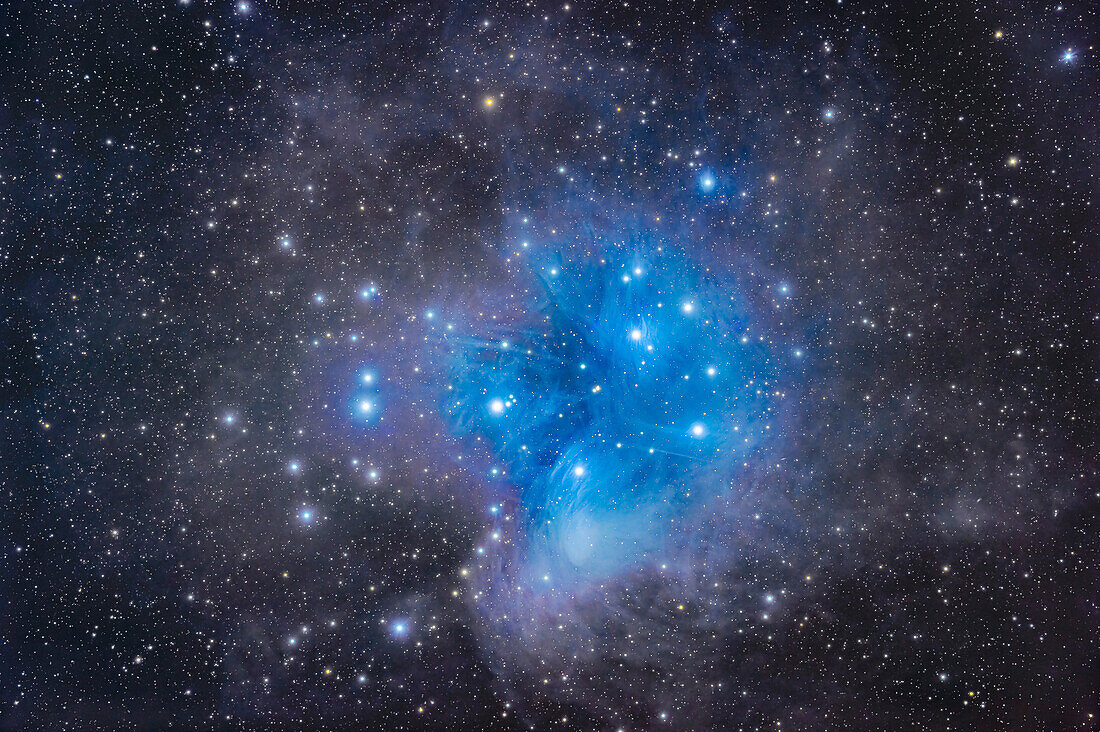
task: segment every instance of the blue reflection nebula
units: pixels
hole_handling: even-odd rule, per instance
[[[516,492],[520,527],[517,543],[520,568],[508,571],[520,580],[561,590],[642,567],[664,558],[683,517],[692,507],[735,490],[738,470],[766,433],[774,365],[766,340],[752,330],[743,301],[701,276],[702,270],[665,247],[644,256],[557,258],[534,267],[541,292],[533,295],[526,324],[454,348],[452,381],[444,407],[456,433],[481,446],[486,442]]]

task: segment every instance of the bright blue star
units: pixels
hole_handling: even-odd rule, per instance
[[[356,377],[357,387],[350,396],[348,406],[352,419],[361,422],[375,423],[382,419],[382,413],[384,406],[383,393],[378,387],[378,379],[374,371],[368,369],[360,372]]]

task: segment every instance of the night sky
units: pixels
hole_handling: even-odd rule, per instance
[[[747,2],[685,5],[608,2],[395,3],[340,0],[30,0],[0,6],[0,394],[0,728],[18,730],[1100,730],[1100,10],[1094,2]]]

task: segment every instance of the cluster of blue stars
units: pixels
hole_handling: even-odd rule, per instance
[[[680,514],[693,503],[732,489],[738,467],[766,435],[776,363],[763,338],[753,333],[744,305],[705,282],[690,262],[665,251],[647,257],[636,255],[610,260],[558,260],[540,267],[543,296],[533,304],[542,317],[505,338],[492,337],[453,349],[454,377],[444,406],[457,433],[489,442],[494,466],[490,474],[507,476],[526,514],[525,571],[532,576],[578,581],[601,578],[655,559]]]

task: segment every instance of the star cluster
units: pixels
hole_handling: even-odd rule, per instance
[[[0,722],[4,729],[898,730],[1099,728],[1100,434],[1097,9],[1089,4],[825,2],[712,4],[298,2],[294,0],[16,3],[4,12],[0,177],[0,323],[4,334]]]
[[[489,443],[490,478],[516,488],[500,488],[505,499],[516,499],[525,516],[527,580],[548,588],[601,577],[665,554],[659,545],[678,531],[677,520],[685,506],[726,493],[736,481],[737,466],[743,466],[771,430],[769,400],[778,397],[764,335],[754,333],[739,308],[711,284],[687,280],[688,266],[659,244],[614,260],[604,258],[575,261],[552,255],[533,265],[538,316],[479,338],[442,332],[457,361],[454,379],[447,386],[446,410],[459,434],[484,437]]]

